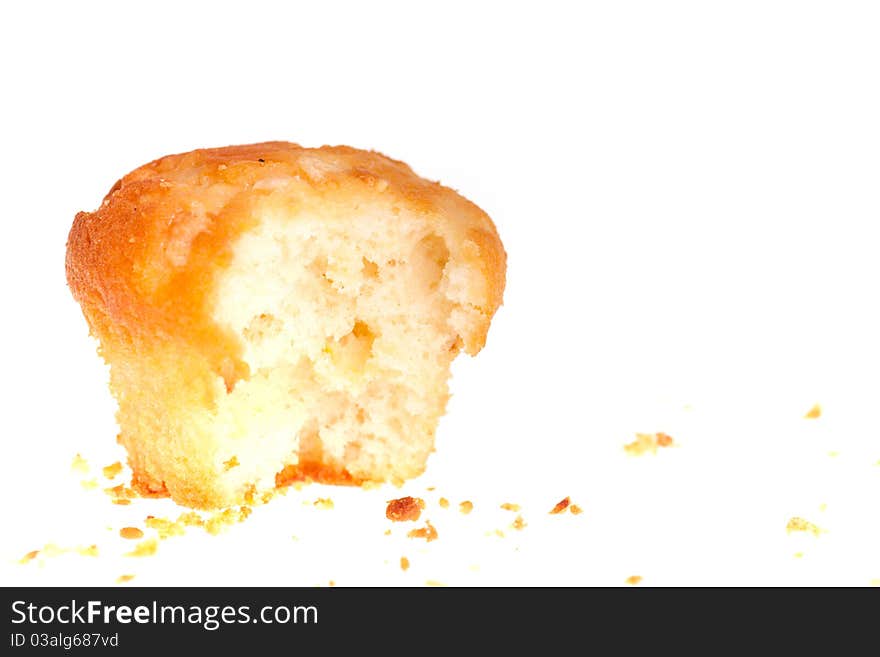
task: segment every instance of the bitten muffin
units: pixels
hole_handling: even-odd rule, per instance
[[[407,165],[379,154],[346,147],[304,148],[284,141],[195,151],[166,157],[140,167],[115,184],[96,211],[77,213],[67,243],[66,279],[110,368],[110,387],[118,403],[119,440],[127,450],[136,488],[146,495],[170,495],[176,502],[198,508],[222,507],[249,500],[253,494],[298,480],[345,483],[410,479],[424,471],[448,397],[449,367],[461,349],[474,356],[482,348],[505,287],[506,255],[493,222],[482,210],[450,189],[418,177]]]

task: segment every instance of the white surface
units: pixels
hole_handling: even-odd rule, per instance
[[[618,584],[637,574],[645,584],[867,584],[880,577],[880,341],[878,231],[880,216],[880,10],[870,2],[604,3],[393,4],[389,3],[22,3],[5,5],[0,20],[4,218],[2,248],[4,457],[0,461],[4,517],[0,551],[2,584],[112,584],[120,573],[136,574],[135,584],[422,584]],[[371,147],[410,163],[418,172],[459,189],[493,216],[509,253],[508,290],[483,354],[456,364],[450,405],[426,476],[398,490],[303,489],[276,500],[217,538],[195,531],[163,542],[155,558],[132,559],[116,531],[151,514],[173,518],[180,510],[166,500],[113,507],[101,492],[83,490],[69,463],[78,451],[98,470],[119,457],[105,372],[63,278],[65,240],[75,211],[93,208],[120,175],[166,152],[271,139]],[[408,493],[424,496],[440,539],[429,544],[405,538],[402,524],[385,537],[384,501]],[[680,447],[635,459],[622,453],[635,432],[671,433]],[[21,555],[46,544],[100,546],[99,558],[68,555],[18,565]],[[789,517],[802,516],[826,530],[820,537],[785,533]],[[436,507],[438,496],[475,502],[470,517]],[[545,512],[568,494],[586,513],[551,517]],[[515,514],[497,508],[504,501],[522,504],[525,530],[508,529]],[[319,496],[335,499],[331,512],[304,506]],[[819,420],[802,419],[815,401],[825,409]],[[397,564],[403,554],[413,563],[405,574]]]

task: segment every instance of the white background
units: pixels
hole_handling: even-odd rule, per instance
[[[3,431],[0,483],[4,503],[0,574],[3,584],[111,584],[123,573],[137,575],[132,584],[425,584],[621,584],[639,574],[644,585],[805,584],[866,585],[880,578],[880,318],[878,314],[880,187],[880,13],[875,2],[800,2],[386,3],[148,2],[4,3],[0,17],[0,178],[3,182],[2,297]],[[64,280],[65,240],[76,210],[93,209],[120,175],[158,156],[196,148],[279,139],[309,145],[344,144],[381,151],[458,190],[493,216],[509,254],[508,290],[481,355],[455,363],[451,402],[427,474],[402,488],[367,491],[310,486],[257,509],[248,521],[215,538],[197,530],[163,542],[153,558],[129,558],[118,528],[181,512],[168,500],[113,507],[103,492],[84,490],[69,465],[77,451],[90,461],[95,476],[120,453],[104,368]],[[422,496],[441,538],[429,544],[407,538],[401,525],[385,536],[384,500],[409,493]],[[637,459],[621,449],[639,432],[671,433],[678,447]],[[22,554],[47,545],[99,545],[99,558],[69,554],[18,564]],[[790,517],[804,517],[825,530],[819,537],[785,532]],[[436,506],[439,495],[476,504],[470,517]],[[581,516],[546,514],[566,494],[585,509]],[[500,502],[519,502],[527,527],[517,532]],[[335,499],[331,512],[310,506],[318,496]],[[823,404],[821,419],[802,418],[815,401]],[[413,563],[405,574],[397,564],[403,554]]]

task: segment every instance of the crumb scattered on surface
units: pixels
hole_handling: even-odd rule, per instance
[[[658,432],[656,435],[656,442],[659,447],[668,447],[673,445],[674,441],[672,437],[662,432]]]
[[[89,546],[84,546],[75,548],[77,553],[82,556],[95,557],[99,556],[98,546],[93,544]]]
[[[118,460],[116,462],[110,465],[106,466],[102,468],[102,472],[105,478],[112,479],[119,475],[123,469],[123,465]]]
[[[819,536],[822,531],[818,526],[811,522],[799,517],[792,517],[788,522],[786,526],[787,533],[798,532],[806,532],[811,533],[815,536]]]
[[[795,552],[793,556],[798,559],[803,558],[804,554],[803,552]]]
[[[438,538],[438,533],[434,526],[428,521],[426,521],[426,527],[414,529],[407,533],[408,538],[422,538],[426,540],[426,542],[430,542]]]
[[[19,563],[24,564],[29,562],[36,558],[39,554],[41,550],[32,550],[24,555],[20,560]]]
[[[392,532],[391,533],[391,529],[386,529],[384,533],[385,536],[390,536]]]
[[[420,498],[416,498],[409,496],[388,501],[386,512],[386,518],[394,522],[409,521],[417,521],[421,515],[421,511],[425,508],[425,502]]]
[[[40,554],[46,557],[55,557],[70,551],[69,549],[63,548],[55,544],[51,543],[45,545],[40,552]]]
[[[250,515],[251,511],[250,507],[246,506],[242,506],[238,508],[228,508],[214,514],[204,522],[204,527],[207,532],[215,536],[230,526],[244,521]]]
[[[82,474],[86,474],[89,472],[89,468],[87,460],[81,456],[78,452],[74,457],[71,463],[71,469],[75,472]]]
[[[224,471],[228,471],[235,467],[240,465],[238,460],[236,456],[232,456],[231,458],[223,462]]]
[[[822,411],[821,406],[819,403],[815,403],[810,409],[804,416],[805,419],[817,419],[822,416]]]
[[[570,497],[566,496],[565,498],[561,500],[550,510],[549,514],[559,514],[564,512],[570,506],[571,502]]]
[[[98,481],[94,478],[83,480],[79,482],[84,490],[92,490],[98,488]]]
[[[569,509],[570,513],[574,515],[579,515],[583,513],[583,509],[579,506],[576,504],[570,504]]]
[[[435,587],[444,587],[447,586],[443,583],[436,580],[430,580],[430,579],[425,582],[426,586]]]
[[[637,575],[634,575],[629,577],[624,581],[628,584],[634,586],[639,584],[642,580],[642,576]]]
[[[521,515],[517,515],[517,516],[511,526],[517,530],[521,530],[527,526],[527,524],[524,520]]]
[[[467,500],[460,503],[459,508],[460,512],[465,515],[470,513],[473,509],[473,502]]]
[[[134,527],[124,527],[119,530],[119,534],[122,538],[131,540],[135,540],[143,538],[144,533],[141,529]]]
[[[336,585],[335,580],[330,579],[328,583],[330,587],[335,587]]]
[[[445,509],[449,507],[449,501],[446,497],[443,497],[439,498],[438,503],[440,507]]]
[[[520,510],[520,505],[506,502],[500,505],[501,509],[509,511],[516,512]]]
[[[401,570],[405,572],[409,569],[410,565],[409,559],[405,556],[400,557],[400,566]]]
[[[318,498],[313,502],[313,506],[319,509],[324,510],[330,510],[334,508],[334,501],[330,498]]]
[[[114,504],[123,505],[127,505],[131,503],[131,499],[137,498],[138,496],[137,492],[133,489],[122,484],[113,487],[105,488],[104,491],[111,499]]]
[[[632,456],[639,456],[649,452],[655,455],[658,447],[668,448],[674,444],[674,439],[666,433],[659,432],[654,434],[636,433],[636,440],[624,446],[626,453]]]
[[[131,552],[125,553],[125,556],[140,557],[152,556],[158,551],[158,540],[154,538],[149,538],[138,543]]]
[[[436,488],[435,486],[430,486],[429,488],[428,486],[426,490],[429,492],[433,492]]]
[[[199,527],[204,526],[205,522],[203,518],[196,512],[185,512],[179,516],[177,522],[184,526],[197,526]]]
[[[116,584],[120,584],[129,582],[135,578],[135,575],[131,574],[122,574],[116,580]]]
[[[47,558],[54,557],[67,553],[75,553],[81,556],[91,557],[95,557],[99,556],[99,550],[97,545],[81,546],[66,548],[51,543],[45,545],[42,549],[30,551],[19,560],[19,564],[25,564],[31,562],[39,556]]]
[[[147,527],[156,531],[160,540],[164,540],[172,536],[178,536],[185,534],[185,526],[178,520],[177,522],[162,518],[151,516],[147,516],[144,523]]]

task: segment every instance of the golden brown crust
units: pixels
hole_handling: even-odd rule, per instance
[[[204,306],[216,270],[228,263],[233,239],[247,228],[252,219],[248,210],[261,193],[259,181],[280,177],[293,177],[307,182],[313,193],[332,203],[353,202],[376,193],[389,194],[410,209],[431,216],[443,210],[443,221],[456,221],[467,227],[467,235],[477,246],[488,285],[487,296],[480,308],[490,319],[501,303],[505,284],[506,254],[491,220],[482,210],[450,189],[416,176],[407,165],[377,153],[342,146],[311,149],[283,141],[201,150],[161,158],[132,171],[114,185],[97,211],[77,213],[67,244],[66,270],[69,287],[95,329],[132,334],[159,332],[167,336],[180,336],[221,347],[215,350],[227,355],[233,345],[210,320]]]
[[[482,210],[450,189],[418,177],[407,165],[379,154],[342,146],[311,149],[285,142],[265,143],[200,150],[160,158],[129,173],[114,185],[96,211],[77,213],[67,243],[66,274],[69,286],[109,362],[121,357],[126,367],[111,367],[111,384],[118,393],[130,382],[148,380],[150,371],[163,372],[163,379],[143,395],[162,395],[171,408],[213,404],[219,374],[230,391],[237,381],[250,376],[239,339],[211,319],[217,275],[229,264],[237,237],[256,224],[254,207],[272,191],[274,180],[296,181],[303,205],[331,206],[341,215],[378,199],[452,231],[467,247],[485,280],[484,298],[471,301],[484,322],[464,343],[471,355],[482,347],[489,324],[503,297],[507,257],[492,221]],[[180,502],[197,507],[217,506],[211,495],[210,474],[191,461],[180,446],[171,462],[165,453],[141,448],[140,438],[123,432],[118,440],[128,449],[135,488],[143,495],[171,495]],[[320,459],[304,460],[301,469],[279,472],[279,486],[304,477],[340,483],[358,483],[346,471]],[[131,399],[125,412],[139,427],[150,429],[148,417],[139,417],[137,402]]]

